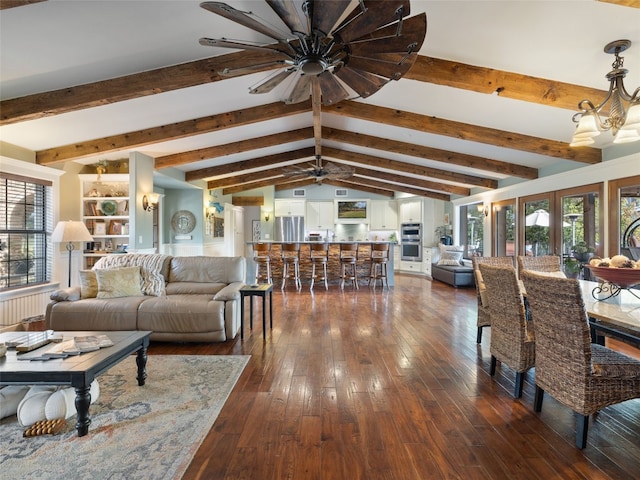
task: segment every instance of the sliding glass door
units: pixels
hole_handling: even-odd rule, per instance
[[[609,240],[608,257],[621,253],[635,260],[640,259],[640,175],[626,178],[610,181],[608,193],[610,206],[609,221]]]
[[[519,212],[518,219],[520,227],[518,228],[519,234],[519,242],[518,255],[533,256],[540,256],[544,255],[555,254],[554,243],[556,232],[554,225],[553,197],[551,193],[547,193],[538,195],[519,198]]]
[[[492,203],[492,229],[493,235],[492,256],[516,256],[516,199],[510,199]]]

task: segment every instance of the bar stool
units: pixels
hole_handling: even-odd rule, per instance
[[[294,281],[297,289],[301,289],[300,268],[299,270],[300,256],[300,243],[282,243],[281,255],[283,266],[282,274],[283,278],[281,290],[285,288],[287,279],[291,277]]]
[[[311,280],[310,289],[313,290],[315,279],[323,280],[325,285],[325,289],[328,289],[328,282],[327,267],[329,255],[329,244],[324,242],[310,243],[310,258],[312,265]],[[322,277],[316,274],[316,266],[322,266]]]
[[[380,280],[383,287],[385,286],[385,281],[388,289],[388,273],[389,247],[389,243],[375,243],[371,245],[370,261],[369,284],[370,286],[372,279],[374,288],[377,284],[377,280]]]
[[[270,259],[270,243],[259,242],[253,244],[253,259],[256,264],[255,283],[261,283],[262,280],[265,283],[272,283]]]
[[[340,246],[341,279],[340,289],[344,289],[345,281],[350,281],[355,288],[358,289],[357,276],[357,269],[358,247],[358,243],[342,243]]]

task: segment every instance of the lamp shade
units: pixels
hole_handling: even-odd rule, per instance
[[[60,221],[56,226],[51,236],[51,240],[54,242],[71,242],[92,241],[93,238],[83,221]]]
[[[629,108],[624,125],[622,126],[620,130],[640,130],[640,103],[637,103]]]
[[[632,129],[624,130],[620,129],[615,136],[613,143],[619,144],[622,143],[629,143],[634,142],[640,140],[640,133],[636,130]]]

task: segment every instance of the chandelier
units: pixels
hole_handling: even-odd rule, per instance
[[[640,140],[640,86],[631,96],[626,90],[622,81],[629,71],[623,68],[624,58],[620,57],[620,53],[628,49],[632,45],[630,40],[616,40],[604,46],[604,53],[615,54],[615,60],[612,65],[612,69],[606,76],[610,83],[609,90],[606,97],[600,104],[595,106],[591,101],[586,99],[581,101],[578,106],[581,111],[573,115],[573,121],[578,123],[573,137],[570,146],[586,146],[594,143],[593,138],[599,135],[603,131],[611,130],[614,137],[613,143],[628,143]],[[608,118],[601,113],[609,102]]]

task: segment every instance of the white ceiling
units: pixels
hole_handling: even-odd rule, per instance
[[[222,37],[266,42],[267,38],[200,8],[198,0],[90,1],[52,0],[0,11],[0,93],[3,100],[89,83],[227,53],[231,51],[198,45],[199,37]],[[592,0],[483,1],[436,1],[412,0],[411,15],[426,11],[428,24],[426,39],[419,55],[428,56],[604,90],[613,57],[602,52],[605,43],[625,37],[633,42],[631,49],[624,53],[628,91],[640,86],[640,9]],[[0,140],[31,150],[42,150],[275,102],[284,94],[280,88],[267,95],[249,95],[248,88],[270,74],[260,73],[0,127]],[[568,143],[575,125],[570,121],[574,111],[401,78],[361,102]],[[324,113],[321,122],[326,126],[534,167],[539,169],[563,163],[562,168],[575,168],[582,164],[541,155]],[[140,147],[134,149],[156,157],[312,126],[312,112],[254,124]],[[313,139],[179,166],[185,172],[232,161],[237,161],[313,146]],[[488,177],[499,180],[505,176],[406,156],[384,154],[361,147],[328,142],[323,145],[424,165]],[[277,25],[282,24],[264,1],[228,1],[238,10],[249,10]],[[82,164],[128,156],[128,150],[81,159]],[[611,144],[611,136],[601,135],[596,146],[607,149]]]

